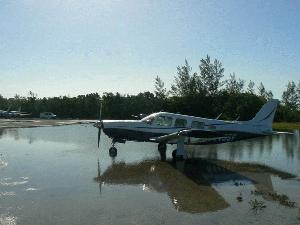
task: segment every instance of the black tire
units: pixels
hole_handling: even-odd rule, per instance
[[[111,147],[109,150],[109,153],[110,157],[116,157],[117,155],[117,149],[115,147]]]
[[[184,160],[183,156],[181,155],[177,156],[176,153],[176,149],[172,151],[172,156],[173,160]]]
[[[176,159],[176,149],[172,151],[172,158],[175,159]]]
[[[167,150],[167,146],[166,143],[161,142],[161,143],[158,144],[158,151],[161,152],[165,152]]]

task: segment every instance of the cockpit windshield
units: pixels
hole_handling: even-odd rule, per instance
[[[147,123],[148,124],[152,124],[153,120],[154,122],[155,116],[151,115],[150,115],[146,117],[141,120],[143,122]]]
[[[163,126],[171,127],[173,122],[173,118],[171,117],[166,116],[162,115],[150,115],[146,117],[141,120],[141,121],[146,123],[150,125]]]

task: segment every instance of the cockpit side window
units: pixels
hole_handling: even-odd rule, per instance
[[[175,120],[175,127],[178,128],[186,127],[187,125],[187,120],[178,118]]]
[[[160,126],[172,126],[172,121],[174,120],[170,117],[164,116],[160,116],[158,117],[154,120],[154,124]]]
[[[197,121],[193,121],[191,125],[192,128],[203,129],[205,124],[204,123],[204,122]]]

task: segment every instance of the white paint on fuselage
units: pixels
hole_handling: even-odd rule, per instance
[[[186,135],[183,133],[190,134],[186,136],[197,137],[195,138],[186,138],[188,143],[194,142],[196,143],[204,139],[208,140],[207,142],[203,142],[200,144],[221,143],[259,136],[273,134],[272,128],[272,124],[279,101],[275,99],[271,99],[262,106],[253,119],[246,121],[227,121],[215,119],[210,119],[185,115],[165,112],[154,113],[140,120],[105,120],[97,122],[94,126],[98,128],[103,128],[104,132],[112,138],[120,139],[153,141],[172,140],[177,139],[178,134]],[[186,124],[184,121],[178,121],[175,123],[176,119],[182,119],[186,120]],[[183,127],[177,127],[177,125],[185,126]],[[177,133],[178,131],[182,131],[182,133]],[[159,119],[160,116],[165,117]],[[194,121],[201,123],[193,123]],[[188,130],[186,132],[181,130]]]
[[[103,125],[105,129],[118,129],[132,131],[144,132],[156,134],[170,134],[185,129],[193,129],[191,126],[193,121],[196,121],[204,123],[204,127],[200,130],[209,131],[219,131],[238,132],[242,132],[263,135],[271,131],[266,129],[266,127],[261,124],[250,121],[228,121],[204,118],[184,115],[165,112],[159,112],[150,115],[146,117],[141,120],[103,120]],[[161,126],[155,124],[155,119],[160,116],[164,116],[172,118],[172,124],[169,126]],[[175,121],[177,118],[182,119],[186,119],[187,123],[185,127],[175,127]],[[148,118],[154,118],[151,124],[144,121]],[[194,141],[197,142],[197,140]]]

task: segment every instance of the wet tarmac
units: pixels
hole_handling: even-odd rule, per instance
[[[77,125],[49,127],[0,129],[0,224],[122,224],[300,224],[300,135],[298,131],[293,135],[278,135],[219,145],[203,146],[189,146],[188,151],[189,159],[185,161],[171,161],[171,153],[175,146],[168,145],[167,160],[162,163],[156,144],[128,142],[124,144],[117,144],[118,154],[116,158],[110,158],[107,152],[112,142],[102,134],[99,150],[97,146],[97,130],[90,124]]]

